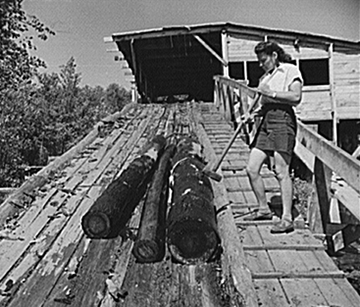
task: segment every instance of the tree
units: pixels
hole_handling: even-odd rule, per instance
[[[39,58],[30,54],[30,50],[36,50],[33,40],[34,37],[29,33],[33,32],[40,40],[45,40],[51,35],[55,34],[51,29],[47,27],[35,16],[26,14],[22,7],[23,0],[0,0],[0,86],[0,90],[12,88],[16,89],[22,84],[30,80],[36,70],[40,67],[46,67],[45,62]]]
[[[116,83],[112,83],[107,87],[106,92],[106,101],[109,106],[115,110],[121,110],[124,106],[130,99],[130,92],[125,89],[117,84]]]
[[[68,113],[72,112],[75,107],[75,100],[78,94],[79,89],[79,85],[81,81],[81,74],[76,72],[76,65],[74,57],[71,57],[65,65],[60,66],[61,69],[60,74],[60,81],[63,91],[64,98],[63,96],[65,111]]]

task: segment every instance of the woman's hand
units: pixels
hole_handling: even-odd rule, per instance
[[[258,88],[258,90],[262,95],[270,97],[273,97],[274,91],[270,90],[269,85],[265,84],[260,84]]]
[[[266,84],[260,84],[258,88],[259,93],[263,96],[261,97],[260,101],[260,104],[263,105],[267,104],[268,103],[274,103],[274,99],[272,98],[274,93],[274,91],[270,90],[269,86]]]

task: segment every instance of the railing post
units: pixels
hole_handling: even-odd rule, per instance
[[[330,210],[331,190],[330,192],[331,182],[332,170],[327,166],[317,157],[315,157],[314,172],[314,178],[318,203],[322,226],[324,233],[325,233],[328,247],[328,249],[333,250],[333,244],[331,238],[328,237],[327,232],[330,214]]]
[[[219,94],[220,83],[218,77],[215,76],[214,79],[214,104],[217,109],[219,109],[220,105],[220,92]]]

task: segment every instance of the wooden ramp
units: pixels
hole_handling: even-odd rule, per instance
[[[209,264],[187,266],[174,263],[168,253],[161,262],[150,264],[138,264],[131,252],[141,216],[142,203],[137,207],[127,228],[118,238],[105,240],[92,240],[85,237],[80,224],[81,218],[111,181],[126,168],[149,138],[165,131],[169,117],[176,118],[175,133],[183,135],[193,132],[198,135],[209,157],[219,154],[233,132],[231,128],[210,105],[185,104],[175,105],[133,105],[112,119],[104,122],[87,141],[64,156],[68,159],[48,165],[37,177],[31,178],[27,186],[14,193],[12,198],[0,206],[0,212],[15,214],[11,219],[2,218],[6,223],[6,228],[0,231],[0,306],[117,306],[321,306],[359,306],[360,300],[358,295],[327,255],[321,242],[315,239],[309,231],[300,228],[290,235],[271,236],[269,232],[269,224],[245,224],[240,215],[255,207],[255,201],[245,174],[245,168],[248,150],[244,142],[237,140],[222,166],[223,182],[214,184],[219,227],[223,248],[221,259]],[[272,173],[264,167],[264,176],[270,200],[276,200],[279,190]]]

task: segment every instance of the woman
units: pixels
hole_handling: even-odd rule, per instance
[[[291,213],[293,192],[292,183],[289,172],[289,167],[295,143],[296,127],[296,120],[293,108],[301,102],[303,80],[300,72],[296,66],[288,63],[292,59],[276,42],[261,42],[254,48],[261,68],[265,71],[264,75],[260,78],[258,89],[262,96],[260,97],[261,113],[263,116],[261,123],[254,141],[251,145],[251,150],[247,168],[247,173],[251,184],[259,205],[259,210],[247,218],[247,220],[261,220],[272,219],[272,214],[267,204],[264,184],[260,174],[261,167],[269,156],[273,157],[275,166],[275,173],[280,185],[281,195],[283,210],[281,221],[273,226],[270,233],[288,233],[294,230]]]

